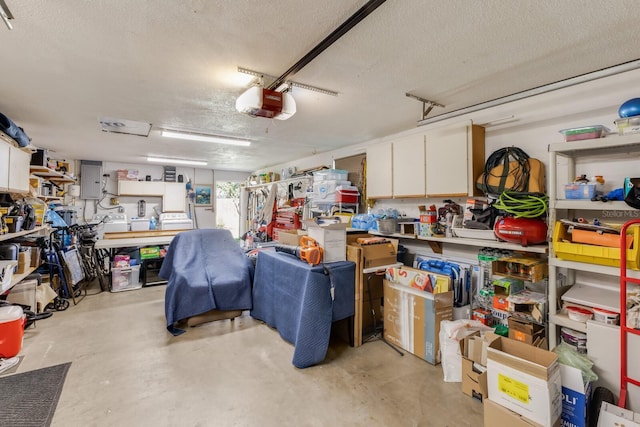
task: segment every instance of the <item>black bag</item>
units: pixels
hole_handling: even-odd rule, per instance
[[[625,194],[624,199],[625,203],[631,207],[638,209],[640,209],[640,178],[627,178],[625,181],[625,186],[624,190]]]

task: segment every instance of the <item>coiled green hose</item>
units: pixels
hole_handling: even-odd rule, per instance
[[[536,218],[541,216],[546,213],[548,205],[548,196],[543,193],[530,193],[505,191],[501,193],[498,199],[493,205],[496,209],[504,211],[513,215],[517,218]]]

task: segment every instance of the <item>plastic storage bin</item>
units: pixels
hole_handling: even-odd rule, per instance
[[[579,140],[600,138],[605,136],[610,130],[604,126],[600,125],[594,125],[590,126],[580,127],[561,130],[559,132],[563,134],[566,142]]]
[[[596,194],[596,184],[565,184],[565,199],[589,199],[593,198]]]
[[[326,170],[317,171],[313,173],[314,178],[314,182],[319,182],[331,180],[340,181],[346,181],[348,178],[348,171],[344,170],[334,169],[324,169]]]
[[[561,259],[616,267],[620,267],[620,248],[607,247],[595,245],[576,243],[573,244],[571,234],[567,232],[566,225],[558,220],[555,225],[552,240],[553,247],[556,257]],[[627,268],[636,270],[640,270],[640,227],[629,227],[630,234],[633,238],[632,246],[627,251]]]
[[[142,286],[139,280],[140,274],[140,265],[121,268],[112,267],[112,276],[111,291],[116,292],[141,288]]]
[[[320,182],[314,182],[313,187],[314,190],[312,198],[312,202],[323,204],[321,203],[333,204],[336,200],[336,188],[340,186],[349,186],[351,182],[347,181],[329,180],[325,180]]]
[[[359,196],[359,192],[356,186],[341,185],[336,187],[335,200],[338,203],[351,203],[353,204],[358,203]]]
[[[640,133],[640,115],[624,118],[620,118],[614,121],[618,129],[619,136],[620,135],[636,133]]]

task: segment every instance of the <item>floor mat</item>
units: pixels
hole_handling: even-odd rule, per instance
[[[53,417],[71,362],[8,376],[0,377],[0,409],[0,425],[16,427],[39,426],[49,426]]]

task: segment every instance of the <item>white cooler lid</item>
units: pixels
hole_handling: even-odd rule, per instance
[[[14,321],[23,318],[23,309],[19,306],[13,305],[11,306],[4,306],[0,307],[0,323],[4,323]]]

